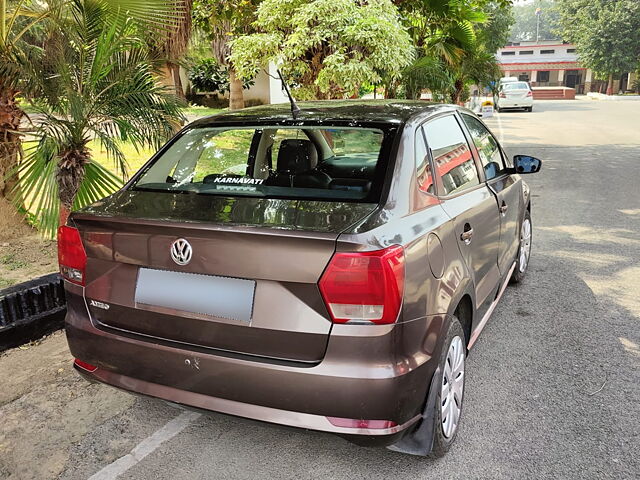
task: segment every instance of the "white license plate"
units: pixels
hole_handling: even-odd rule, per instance
[[[135,303],[155,306],[247,322],[251,321],[253,308],[255,287],[256,282],[252,280],[160,270],[144,268],[139,268],[135,297]]]

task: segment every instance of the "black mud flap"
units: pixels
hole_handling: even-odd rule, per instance
[[[423,413],[422,414],[422,419],[414,431],[404,436],[401,440],[394,444],[387,447],[388,449],[406,454],[421,456],[429,456],[433,447],[433,443],[436,409],[436,400],[437,396],[438,382],[441,377],[441,369],[439,365],[433,375]]]
[[[0,351],[18,346],[63,328],[66,311],[66,303],[63,282],[58,273],[53,273],[24,283],[0,290]]]

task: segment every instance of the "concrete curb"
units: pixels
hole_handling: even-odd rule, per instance
[[[58,273],[53,273],[30,281],[0,290],[0,351],[15,347],[39,338],[63,327],[66,310],[66,303],[62,279]]]
[[[593,92],[589,92],[591,93],[587,93],[586,97],[591,100],[616,101],[640,101],[640,95],[607,95],[599,93]]]

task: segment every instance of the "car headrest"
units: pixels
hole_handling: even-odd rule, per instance
[[[277,161],[277,171],[282,172],[286,171],[292,174],[301,173],[314,169],[318,163],[318,156],[316,148],[311,141],[299,139],[283,139],[280,143]]]

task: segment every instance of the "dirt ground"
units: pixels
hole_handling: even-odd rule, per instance
[[[75,372],[72,366],[72,358],[63,332],[59,331],[39,341],[0,354],[0,435],[0,479],[12,480],[49,479],[56,478],[63,472],[73,446],[87,434],[109,419],[128,409],[135,402],[135,397],[106,386],[88,383]]]
[[[35,278],[39,276],[57,271],[56,242],[43,239],[35,230],[24,223],[17,214],[14,208],[4,200],[0,200],[0,289]]]

